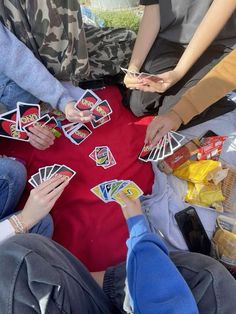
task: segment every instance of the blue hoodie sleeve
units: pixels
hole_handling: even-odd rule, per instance
[[[0,73],[2,73],[26,91],[30,93],[37,98],[41,100],[50,103],[53,107],[64,111],[66,103],[74,100],[68,93],[58,80],[54,78],[44,66],[23,43],[16,38],[11,32],[0,23]]]
[[[164,244],[156,234],[150,232],[148,228],[144,215],[138,215],[127,220],[130,236],[127,242],[128,249],[127,262],[127,273],[128,285],[131,301],[131,306],[135,314],[164,314],[168,313],[175,314],[194,314],[198,313],[197,305],[191,292],[187,284],[169,257],[168,252]]]

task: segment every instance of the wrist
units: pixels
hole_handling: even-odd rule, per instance
[[[181,118],[175,111],[171,110],[169,114],[170,114],[171,118],[175,121],[176,124],[180,125],[184,122],[183,121]]]
[[[128,65],[128,70],[130,71],[139,72],[140,68],[140,66],[130,63],[129,67]]]
[[[20,214],[16,215],[12,215],[9,219],[9,223],[10,222],[15,232],[15,234],[20,234],[27,233],[29,229],[27,227],[23,221],[20,215]]]
[[[21,221],[24,226],[25,226],[26,230],[28,230],[32,228],[37,222],[36,220],[24,213],[24,211],[21,212],[17,215]]]

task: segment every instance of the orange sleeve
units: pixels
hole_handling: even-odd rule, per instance
[[[227,93],[235,89],[236,89],[236,48],[222,60],[201,80],[193,87],[186,92],[172,109],[182,120],[185,125],[195,116],[202,112],[211,105],[221,98]]]

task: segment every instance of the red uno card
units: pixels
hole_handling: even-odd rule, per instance
[[[36,104],[30,104],[18,102],[17,105],[17,128],[20,130],[22,130],[24,126],[26,126],[34,121],[39,119],[40,115],[40,106]]]
[[[70,181],[76,173],[75,171],[68,167],[64,165],[63,165],[52,175],[61,175],[67,177]]]
[[[3,119],[1,118],[8,120],[9,120],[16,123],[17,117],[17,109],[15,109],[10,111],[9,111],[0,115],[0,119]]]
[[[95,122],[99,121],[105,117],[111,114],[112,112],[112,110],[109,104],[105,99],[104,101],[103,101],[99,103],[93,108],[92,109],[92,113],[94,117],[94,119],[93,119]]]
[[[16,140],[27,141],[29,140],[26,132],[16,130],[16,123],[12,121],[3,119],[1,120],[0,121],[0,136],[3,137],[14,139]]]
[[[78,145],[82,143],[88,136],[92,134],[92,133],[89,128],[82,124],[81,123],[78,127],[72,130],[70,134],[69,132],[68,138],[75,144]]]
[[[29,128],[34,126],[37,125],[42,126],[50,120],[50,116],[47,114],[43,116],[35,121],[31,123],[26,126],[23,127],[23,130],[30,132],[29,129]]]
[[[138,158],[143,161],[147,162],[149,159],[149,157],[153,149],[153,147],[149,145],[144,145],[144,147],[143,147],[141,152]]]
[[[107,116],[103,118],[98,121],[96,121],[92,120],[91,123],[91,124],[93,128],[97,128],[110,121],[111,119],[110,115]]]
[[[101,100],[96,94],[89,90],[86,90],[84,94],[82,96],[77,102],[75,105],[75,108],[80,111],[91,110],[98,101],[102,101]]]

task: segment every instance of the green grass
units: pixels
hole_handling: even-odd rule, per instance
[[[105,11],[93,10],[95,14],[101,18],[105,21],[105,26],[110,27],[124,27],[128,29],[130,29],[136,32],[138,31],[140,21],[140,17],[135,14],[132,10],[112,11]]]

